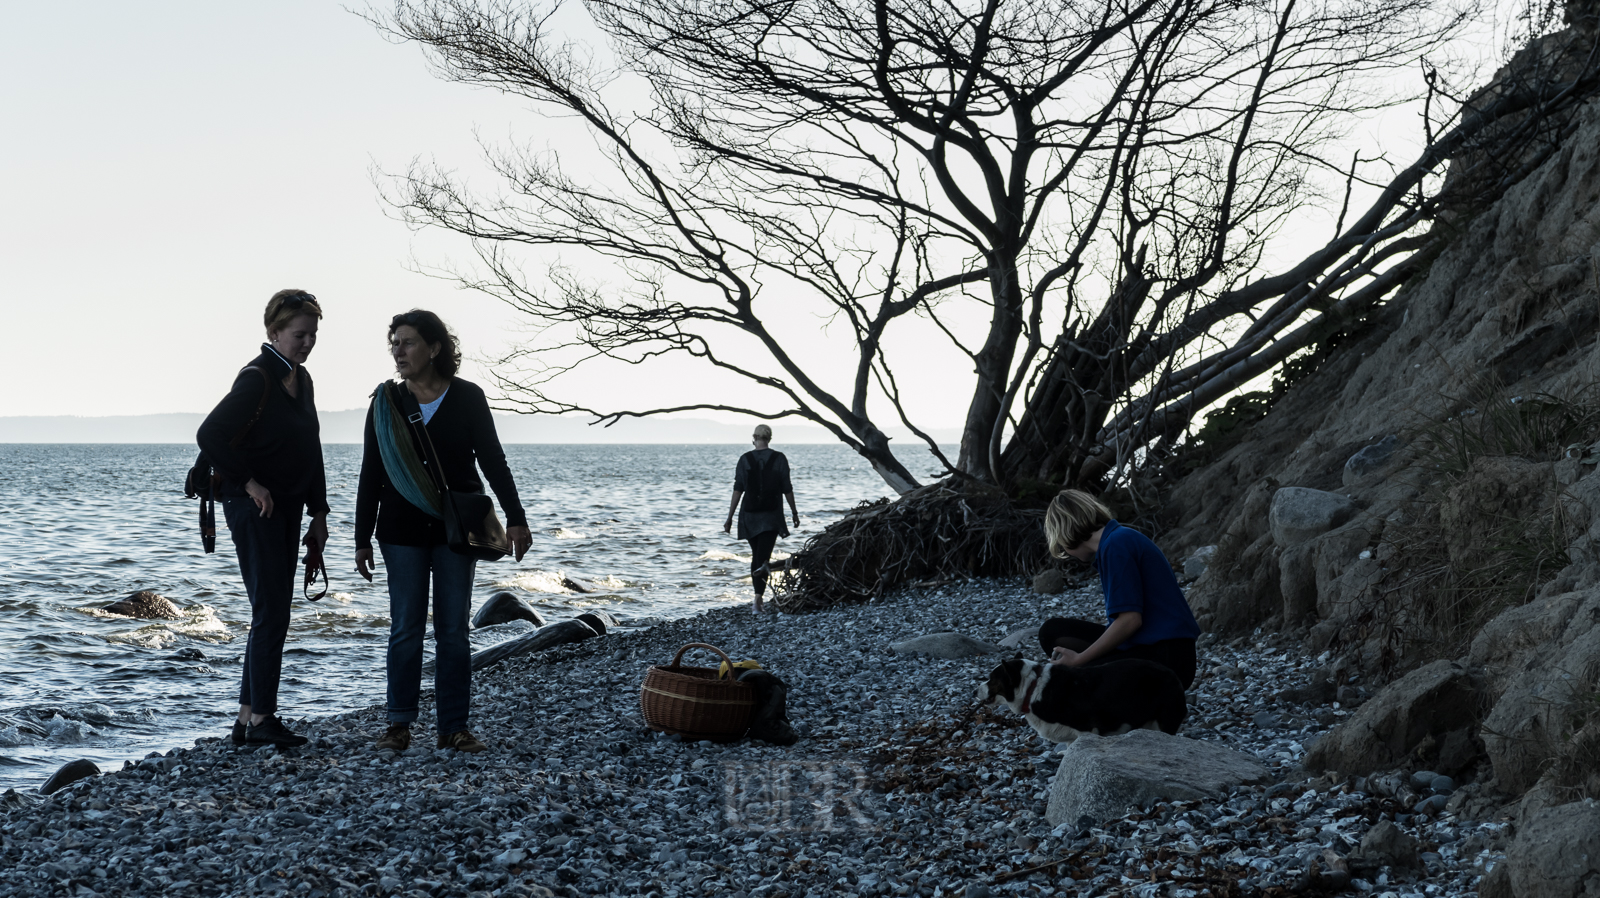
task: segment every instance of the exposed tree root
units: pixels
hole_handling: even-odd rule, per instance
[[[885,499],[862,504],[809,540],[790,560],[791,574],[776,586],[775,601],[783,612],[820,609],[844,602],[864,601],[906,584],[960,578],[1030,574],[1051,563],[1045,544],[1042,510],[1019,508],[1000,491],[946,481],[919,488],[894,500]]]

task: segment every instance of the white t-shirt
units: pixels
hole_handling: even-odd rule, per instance
[[[442,401],[448,393],[448,387],[432,402],[419,404],[420,410],[424,419],[424,425],[430,423],[432,418],[436,412]]]

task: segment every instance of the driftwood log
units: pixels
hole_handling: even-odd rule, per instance
[[[470,666],[475,671],[511,657],[596,637],[597,633],[589,624],[579,620],[568,620],[546,626],[532,633],[506,641],[473,653]]]
[[[567,620],[543,627],[536,631],[497,644],[473,653],[471,657],[471,669],[475,671],[515,656],[543,650],[555,646],[581,641],[599,635],[593,627],[581,620]],[[436,670],[436,659],[430,659],[423,665],[423,673],[430,675]]]

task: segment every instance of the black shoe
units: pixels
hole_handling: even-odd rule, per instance
[[[250,724],[246,729],[245,743],[253,745],[275,745],[286,748],[304,746],[309,741],[306,737],[291,733],[276,715],[267,717],[259,724]]]
[[[247,727],[245,723],[236,720],[232,725],[230,738],[233,745],[237,746],[241,746],[246,743]]]

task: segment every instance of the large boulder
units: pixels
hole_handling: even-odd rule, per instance
[[[1264,782],[1269,776],[1268,770],[1256,757],[1209,743],[1142,729],[1111,737],[1081,734],[1065,751],[1052,784],[1046,815],[1051,824],[1076,823],[1083,816],[1099,822],[1119,817],[1159,801],[1190,800],[1222,794],[1233,787]]]
[[[1516,794],[1533,786],[1553,761],[1561,761],[1576,745],[1574,733],[1595,717],[1592,707],[1600,676],[1600,589],[1586,592],[1568,620],[1558,623],[1538,614],[1519,617],[1534,632],[1552,632],[1550,638],[1514,660],[1522,662],[1499,676],[1503,689],[1482,726],[1484,743],[1500,789]],[[1552,597],[1546,610],[1571,607],[1571,603]],[[1494,654],[1479,639],[1474,646],[1486,655]]]
[[[494,594],[481,606],[472,619],[471,628],[476,629],[517,620],[526,620],[538,627],[544,626],[546,620],[525,600],[506,590]]]
[[[1486,623],[1473,640],[1466,660],[1485,669],[1490,697],[1497,699],[1526,668],[1530,659],[1537,659],[1547,646],[1557,642],[1590,596],[1579,592],[1561,592],[1551,595],[1544,595],[1527,604],[1505,610]]]
[[[1519,898],[1581,898],[1595,895],[1600,889],[1600,805],[1590,799],[1546,809],[1534,816],[1520,832],[1508,851],[1505,862],[1513,894]]]
[[[1330,770],[1349,775],[1364,775],[1401,766],[1426,739],[1435,746],[1457,732],[1474,727],[1482,704],[1482,678],[1477,672],[1455,662],[1438,661],[1418,669],[1383,688],[1350,719],[1315,743],[1306,754],[1305,767],[1312,771]]]
[[[176,620],[182,617],[181,611],[168,599],[152,591],[141,590],[103,608],[105,612],[141,619],[157,619]]]
[[[1273,496],[1268,514],[1270,527],[1274,542],[1281,549],[1287,550],[1300,545],[1343,524],[1355,514],[1357,508],[1351,499],[1339,494],[1303,487],[1290,487],[1279,488]]]
[[[897,654],[926,654],[936,658],[955,659],[1002,653],[1006,651],[1005,647],[974,638],[957,632],[942,632],[912,638],[889,645],[890,651]]]

